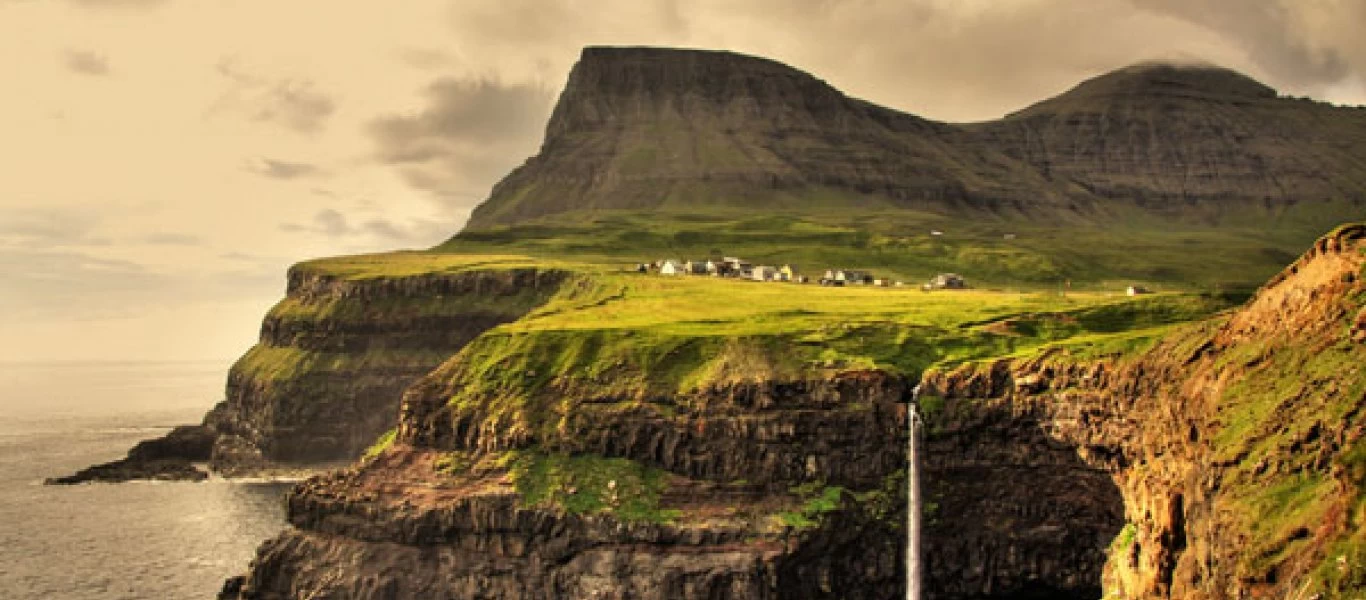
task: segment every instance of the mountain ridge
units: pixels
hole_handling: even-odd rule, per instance
[[[549,122],[541,150],[497,184],[486,201],[474,210],[465,231],[520,225],[566,214],[715,206],[787,208],[879,206],[957,216],[979,216],[1039,222],[1108,223],[1132,216],[1217,223],[1224,219],[1271,218],[1302,203],[1340,202],[1347,208],[1302,207],[1296,210],[1329,213],[1313,223],[1317,231],[1360,214],[1366,189],[1366,111],[1278,97],[1272,88],[1225,68],[1154,63],[1135,65],[1090,79],[1067,91],[994,121],[960,124],[934,121],[851,97],[811,74],[771,60],[724,51],[647,48],[588,47],[575,66]]]

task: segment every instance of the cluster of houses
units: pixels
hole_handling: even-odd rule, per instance
[[[666,276],[680,276],[684,275],[720,277],[765,282],[812,283],[811,278],[798,272],[796,266],[789,264],[779,266],[757,265],[736,257],[725,257],[720,259],[692,260],[661,259],[651,263],[640,263],[635,266],[636,271],[642,273],[654,272]],[[878,277],[864,271],[844,269],[829,269],[816,281],[823,286],[844,286],[865,285],[877,287],[904,287],[905,282]],[[926,290],[945,289],[964,289],[968,287],[965,280],[957,274],[948,273],[939,275],[921,287]]]
[[[763,265],[756,265],[736,257],[726,257],[722,259],[684,261],[671,259],[658,260],[653,263],[641,263],[636,266],[636,270],[643,273],[653,271],[665,276],[692,275],[710,276],[769,282],[787,282],[808,283],[810,278],[799,274],[795,266],[785,265],[778,267]]]

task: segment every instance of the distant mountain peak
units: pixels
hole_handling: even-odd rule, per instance
[[[728,51],[639,46],[631,47],[590,46],[585,48],[570,75],[547,129],[547,143],[564,134],[619,125],[624,121],[676,117],[686,119],[730,113],[732,117],[754,116],[762,110],[798,102],[810,104],[813,97],[827,104],[838,104],[846,99],[841,93],[809,74],[775,61]]]
[[[1063,94],[997,121],[968,124],[934,122],[847,96],[815,76],[775,61],[726,51],[647,47],[588,47],[574,68],[553,112],[540,151],[498,183],[466,224],[469,231],[530,223],[547,218],[572,220],[611,211],[808,211],[894,209],[961,217],[1046,222],[1108,222],[1127,214],[1181,222],[1215,223],[1227,218],[1274,218],[1295,206],[1337,223],[1366,203],[1365,149],[1366,115],[1277,97],[1276,90],[1238,72],[1207,64],[1165,61],[1143,62],[1089,79]]]
[[[1277,98],[1277,90],[1239,72],[1209,63],[1193,61],[1152,60],[1138,63],[1103,74],[1084,81],[1059,96],[1045,100],[1011,115],[1016,116],[1029,115],[1051,107],[1075,106],[1080,103],[1110,103],[1118,99],[1136,100],[1162,98],[1233,102],[1245,102]]]

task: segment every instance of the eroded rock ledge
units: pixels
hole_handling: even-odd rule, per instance
[[[226,398],[208,413],[200,426],[179,428],[165,438],[141,443],[125,459],[92,467],[72,476],[50,479],[51,483],[145,479],[204,479],[208,474],[191,463],[207,463],[214,472],[227,476],[294,475],[350,462],[384,432],[395,427],[402,392],[484,331],[518,318],[550,297],[568,275],[560,270],[532,268],[471,268],[462,271],[361,277],[333,273],[306,262],[289,270],[287,296],[265,316],[259,342],[232,367],[227,377]],[[181,443],[192,433],[196,442],[209,441],[208,449]]]
[[[645,414],[650,408],[569,422],[554,439],[501,439],[490,431],[457,436],[441,385],[416,386],[405,403],[405,423],[393,448],[355,469],[311,480],[289,496],[291,530],[264,546],[246,580],[231,582],[228,597],[256,598],[335,597],[358,598],[448,597],[453,598],[764,598],[893,597],[900,588],[899,516],[881,481],[904,461],[901,417],[908,389],[904,380],[879,372],[856,372],[826,380],[755,386],[721,386],[698,391],[672,410]],[[657,510],[672,517],[655,521],[619,518],[613,514],[577,514],[548,504],[527,505],[504,456],[533,446],[643,464],[662,473]],[[815,528],[784,524],[782,514],[800,513],[808,500],[789,488],[802,482],[848,488]],[[452,473],[441,469],[454,455],[470,464]],[[852,449],[867,449],[866,464],[844,454]],[[849,467],[821,471],[836,458]]]
[[[1366,225],[1341,227],[1257,293],[1247,306],[1224,317],[1176,331],[1152,349],[1133,356],[1083,360],[1065,353],[967,366],[926,376],[921,403],[930,424],[926,471],[931,495],[941,507],[927,534],[930,574],[937,597],[984,595],[1014,580],[1027,590],[1057,577],[1123,598],[1216,598],[1283,597],[1316,591],[1331,596],[1356,588],[1366,571],[1360,561],[1361,523],[1351,507],[1362,505],[1363,473],[1358,461],[1366,447],[1366,391],[1366,348],[1353,332],[1366,295],[1361,279]]]

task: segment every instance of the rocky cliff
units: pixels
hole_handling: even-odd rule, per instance
[[[287,295],[264,318],[259,341],[228,372],[225,397],[205,417],[200,425],[179,427],[164,437],[142,442],[123,459],[87,468],[73,475],[48,479],[48,483],[115,482],[142,479],[202,480],[209,476],[198,464],[224,476],[284,474],[351,462],[386,431],[395,428],[400,398],[405,389],[487,329],[519,318],[551,297],[568,275],[555,269],[498,264],[497,257],[480,257],[470,264],[462,257],[398,253],[319,260],[295,265],[288,274]]]
[[[903,559],[905,403],[913,397],[908,379],[882,371],[839,371],[817,378],[704,384],[679,390],[621,385],[575,367],[604,353],[599,344],[551,346],[580,360],[550,374],[524,369],[496,350],[521,335],[511,331],[474,344],[408,389],[397,433],[389,445],[350,469],[310,480],[288,496],[291,529],[263,546],[248,575],[228,582],[224,598],[681,598],[899,598]],[[1064,350],[931,370],[921,380],[918,404],[926,423],[924,446],[926,588],[930,598],[1162,598],[1345,597],[1366,587],[1364,519],[1366,366],[1366,225],[1339,228],[1236,311],[1174,330],[1153,346],[1095,355]],[[629,365],[614,372],[630,381]]]
[[[1069,582],[1124,598],[1258,598],[1356,597],[1366,584],[1363,458],[1366,454],[1366,348],[1361,324],[1366,313],[1366,225],[1337,229],[1236,312],[1173,334],[1146,353],[1086,361],[1060,353],[968,366],[927,375],[921,402],[930,422],[926,486],[940,508],[926,536],[931,588],[987,595],[1003,586]]]
[[[1269,223],[1291,211],[1324,227],[1359,216],[1366,194],[1366,111],[1278,97],[1272,89],[1236,73],[1212,67],[1142,64],[1089,80],[1073,90],[997,121],[965,125],[934,122],[851,98],[811,75],[772,61],[725,52],[647,48],[587,48],[572,72],[548,125],[541,151],[501,181],[469,220],[469,231],[524,223],[551,215],[642,209],[696,211],[712,206],[778,209],[821,207],[910,209],[937,214],[1050,223],[1111,223],[1116,217],[1144,217],[1190,225],[1225,221]]]
[[[205,423],[218,434],[210,465],[224,474],[251,472],[270,466],[353,460],[382,433],[396,425],[398,403],[404,389],[484,331],[522,316],[554,293],[565,274],[551,270],[520,268],[357,278],[331,274],[305,263],[290,270],[287,296],[265,316],[259,343],[237,362],[228,375],[226,399],[212,411]]]
[[[821,380],[711,387],[644,403],[602,398],[567,397],[551,416],[562,424],[542,432],[527,431],[508,419],[467,420],[450,398],[462,381],[435,374],[407,393],[403,420],[395,444],[361,466],[307,482],[288,496],[291,530],[263,546],[248,578],[229,582],[225,597],[262,598],[336,597],[341,598],[762,598],[895,597],[900,587],[895,491],[882,479],[899,472],[904,456],[899,415],[908,391],[903,379],[876,372],[852,372]]]

